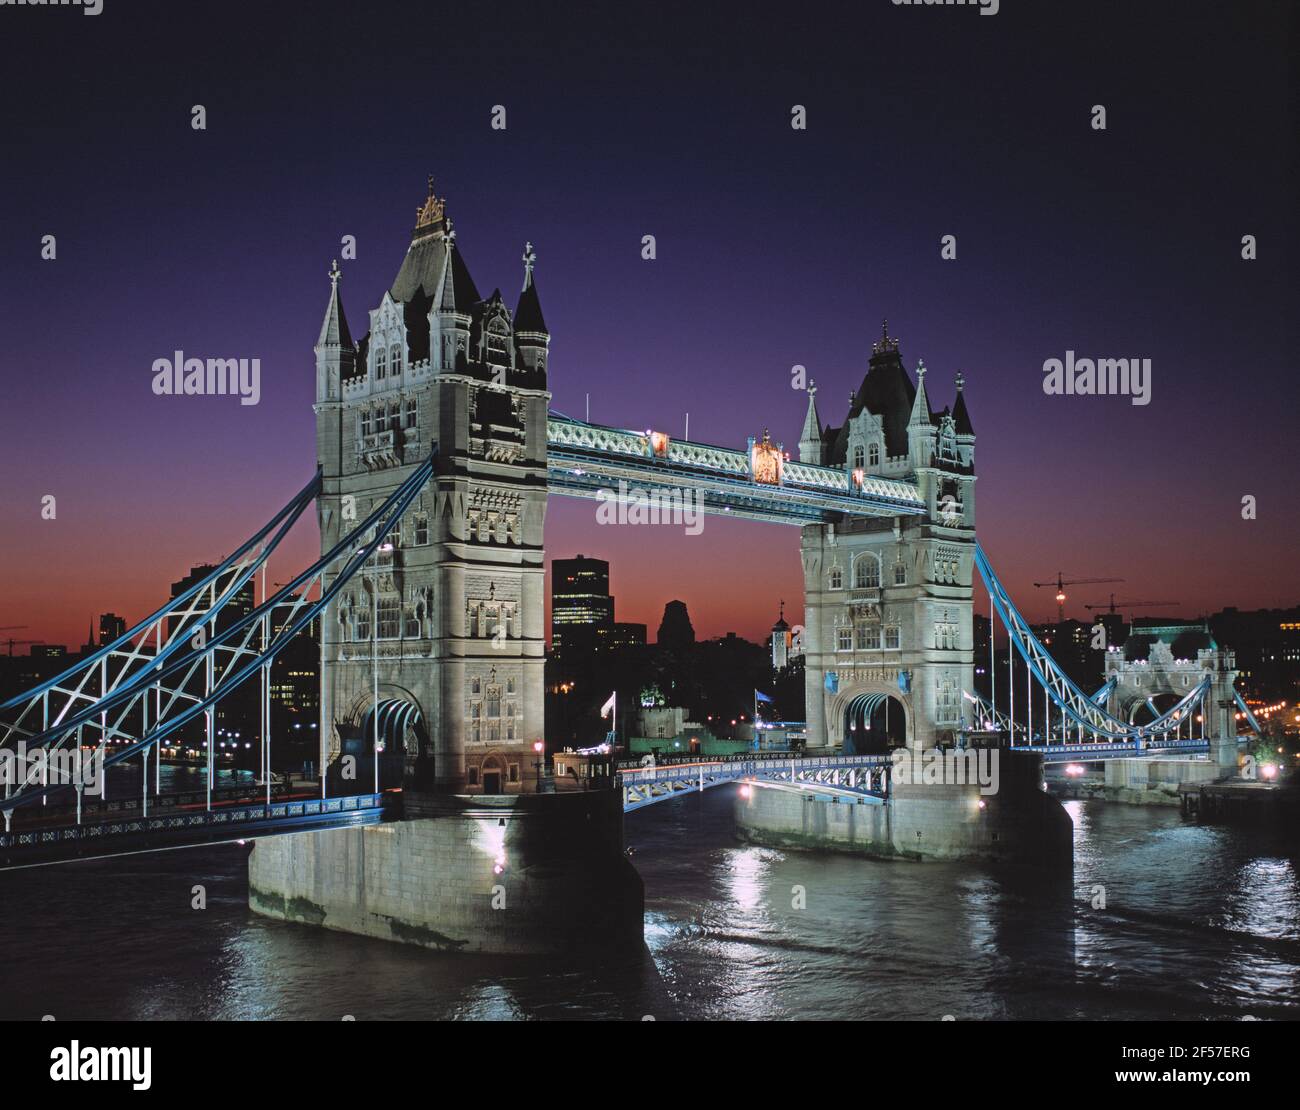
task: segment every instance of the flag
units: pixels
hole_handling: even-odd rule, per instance
[[[616,693],[611,693],[609,699],[602,705],[600,713],[602,718],[608,717],[613,713],[615,706]]]
[[[759,691],[755,690],[754,694],[756,702],[772,704],[774,700],[770,697]]]

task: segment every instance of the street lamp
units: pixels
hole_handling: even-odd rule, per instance
[[[544,744],[542,740],[536,740],[532,746],[537,758],[535,765],[537,772],[537,792],[542,793],[542,772],[544,765]]]

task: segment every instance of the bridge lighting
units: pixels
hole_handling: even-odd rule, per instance
[[[752,787],[747,784],[745,784],[740,787],[740,794],[743,799],[750,799],[752,796]]]
[[[984,799],[978,799],[977,805],[980,810],[983,810],[988,806]]]
[[[1069,776],[1079,776],[1085,773],[1085,766],[1078,764],[1068,764],[1064,769],[1064,773]]]

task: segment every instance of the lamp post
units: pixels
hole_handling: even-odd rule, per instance
[[[371,568],[372,614],[372,744],[374,767],[374,791],[377,795],[380,791],[379,774],[379,753],[381,749],[379,740],[378,655],[379,628],[378,623],[378,574],[379,570],[378,553],[372,558],[374,564]],[[394,544],[386,540],[378,546],[377,552],[392,552]]]
[[[542,773],[544,766],[544,742],[541,740],[537,740],[532,745],[537,758],[534,765],[537,771],[537,793],[542,793]]]

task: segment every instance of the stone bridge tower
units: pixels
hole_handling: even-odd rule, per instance
[[[954,407],[937,414],[930,410],[923,364],[917,366],[915,386],[886,327],[873,347],[868,370],[840,427],[821,426],[813,388],[800,445],[800,461],[845,467],[852,485],[871,475],[916,482],[926,507],[924,515],[857,519],[803,527],[801,550],[805,581],[806,698],[809,742],[867,750],[862,732],[887,695],[902,704],[910,745],[926,749],[961,724],[962,692],[973,688],[972,580],[975,548],[974,435],[959,374]]]
[[[388,496],[436,448],[435,474],[377,556],[343,590],[322,619],[322,754],[333,760],[347,738],[369,754],[373,726],[372,651],[378,651],[380,733],[387,752],[404,751],[407,782],[452,792],[515,793],[535,776],[533,743],[543,738],[544,599],[543,529],[546,501],[547,332],[533,275],[534,253],[525,247],[523,288],[513,314],[498,290],[481,297],[464,260],[450,219],[431,182],[397,276],[369,317],[369,332],[354,342],[343,310],[337,265],[316,352],[317,453],[324,483],[318,507],[322,551],[327,550]],[[364,758],[358,778],[371,775]]]
[[[1235,681],[1237,672],[1234,652],[1221,647],[1215,640],[1207,622],[1136,626],[1121,650],[1108,651],[1105,658],[1105,674],[1111,689],[1107,701],[1107,712],[1131,723],[1152,719],[1167,711],[1207,679],[1210,685],[1202,704],[1190,714],[1178,733],[1190,739],[1203,735],[1209,741],[1210,751],[1225,773],[1236,772],[1237,760]]]

